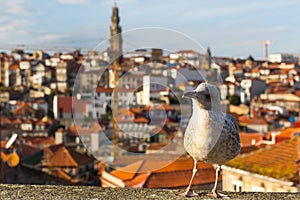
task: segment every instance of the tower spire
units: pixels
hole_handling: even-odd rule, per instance
[[[122,48],[122,34],[121,36],[122,29],[120,25],[119,9],[118,8],[116,3],[115,1],[112,11],[111,21],[110,32],[110,45],[111,57],[110,55],[111,61],[119,60],[117,61],[121,62]]]

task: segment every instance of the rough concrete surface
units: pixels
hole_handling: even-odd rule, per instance
[[[99,200],[106,199],[104,200],[116,199],[114,200],[125,199],[139,200],[146,199],[160,200],[177,199],[215,199],[206,195],[208,191],[195,191],[199,193],[199,197],[185,198],[175,195],[180,191],[176,190],[156,189],[142,189],[120,188],[106,188],[87,186],[63,186],[41,185],[16,185],[0,184],[0,199],[3,200],[30,199],[28,200],[45,200],[43,199],[52,200],[50,199],[61,200],[70,199]],[[300,199],[300,193],[263,193],[241,192],[237,193],[229,192],[222,192],[222,194],[228,195],[232,199],[256,199],[260,200],[267,199],[265,200],[274,199]]]

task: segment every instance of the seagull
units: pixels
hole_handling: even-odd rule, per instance
[[[216,171],[216,176],[214,186],[212,190],[208,195],[217,198],[221,198],[226,196],[217,192],[217,184],[222,164],[232,159],[238,155],[240,151],[240,139],[239,137],[237,121],[232,115],[222,112],[220,100],[220,95],[218,89],[210,83],[205,82],[198,85],[198,86],[194,91],[185,93],[182,98],[191,98],[193,111],[184,135],[184,147],[187,152],[194,160],[194,166],[189,185],[184,192],[177,194],[186,197],[195,196],[199,195],[191,190],[192,181],[197,171],[197,163],[201,161],[213,165]]]

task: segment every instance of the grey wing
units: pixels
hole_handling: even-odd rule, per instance
[[[232,115],[228,114],[226,114],[225,121],[222,131],[223,138],[223,142],[225,142],[227,146],[228,155],[223,159],[229,160],[235,157],[240,151],[241,146],[240,145],[240,139],[238,129],[238,125],[237,121]]]
[[[238,129],[238,125],[237,121],[232,115],[228,114],[226,114],[225,121],[222,131],[223,137],[227,138],[227,141],[234,142],[240,149],[240,139]]]
[[[231,115],[227,114],[222,116],[222,120],[224,120],[223,126],[222,129],[221,134],[217,142],[212,149],[209,154],[209,159],[203,161],[210,163],[215,163],[222,164],[232,159],[238,155],[240,151],[240,141],[238,129],[238,125],[236,119]]]
[[[238,124],[236,118],[229,114],[226,114],[225,120],[229,122],[227,122],[228,124],[232,124],[235,128],[237,131],[238,129]],[[226,122],[224,123],[226,124]]]

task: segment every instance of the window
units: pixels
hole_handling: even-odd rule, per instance
[[[62,119],[63,117],[63,108],[61,106],[59,109],[59,118]]]
[[[242,190],[242,186],[240,185],[234,185],[234,191],[239,192],[243,191]]]
[[[233,191],[237,192],[241,192],[242,190],[243,182],[240,180],[233,180],[232,183],[233,187]]]

